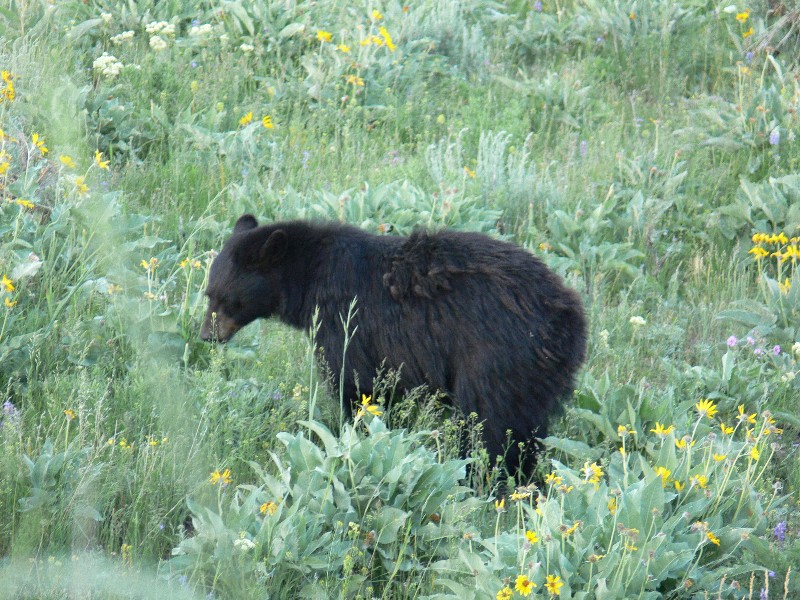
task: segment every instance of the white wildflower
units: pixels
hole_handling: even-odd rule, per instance
[[[125,43],[129,42],[134,38],[135,32],[131,30],[129,30],[121,33],[110,38],[111,42],[116,45],[121,45]]]
[[[94,60],[93,67],[97,71],[99,71],[101,75],[111,78],[116,77],[121,72],[123,65],[116,57],[105,52],[101,56]]]
[[[189,37],[204,37],[210,35],[212,32],[212,26],[209,24],[203,24],[199,26],[192,26],[189,32]]]
[[[146,32],[151,35],[156,34],[168,35],[169,36],[175,34],[175,28],[174,24],[164,21],[154,21],[147,24],[145,27]]]
[[[255,543],[251,540],[247,538],[241,538],[241,537],[233,541],[234,547],[244,553],[254,548],[255,548]]]
[[[150,37],[149,45],[152,49],[158,52],[167,48],[168,46],[167,42],[164,39],[157,35]]]

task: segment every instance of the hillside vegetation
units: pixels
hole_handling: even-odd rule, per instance
[[[800,15],[793,3],[774,0],[718,4],[705,0],[423,0],[415,3],[266,0],[8,0],[0,6],[0,501],[0,597],[20,599],[226,598],[554,598],[799,598],[800,590],[798,429],[800,422],[800,174]],[[534,480],[506,479],[488,460],[474,416],[456,414],[433,389],[398,393],[396,373],[382,372],[369,406],[345,423],[326,373],[316,368],[311,335],[268,320],[248,326],[223,348],[199,340],[209,265],[237,218],[247,211],[266,221],[297,218],[338,220],[391,236],[422,227],[478,231],[515,242],[541,258],[583,296],[590,323],[588,358],[562,416],[555,418]],[[466,459],[458,447],[470,438]]]

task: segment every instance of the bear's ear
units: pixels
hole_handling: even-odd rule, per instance
[[[234,235],[240,233],[254,229],[258,226],[258,222],[254,216],[250,214],[245,214],[240,217],[237,221],[234,227],[233,231]]]
[[[285,256],[288,248],[288,236],[285,231],[279,229],[271,233],[268,238],[261,247],[259,253],[259,261],[262,266],[274,266],[280,263]]]

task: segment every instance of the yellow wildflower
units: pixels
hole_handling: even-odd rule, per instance
[[[545,586],[549,593],[553,595],[560,595],[560,590],[563,585],[563,581],[561,580],[560,576],[556,575],[547,575],[546,580]]]
[[[746,38],[751,36],[754,32],[754,28],[752,27],[751,26],[748,30],[742,33],[743,38]]]
[[[381,26],[379,29],[379,32],[385,42],[388,49],[393,52],[396,48],[392,40],[391,36],[385,27]]]
[[[224,471],[213,471],[211,474],[210,482],[213,486],[220,482],[223,486],[232,483],[231,473],[229,469],[225,469]]]
[[[759,460],[760,456],[760,452],[757,447],[758,446],[753,446],[751,450],[749,455],[752,460],[757,461]]]
[[[695,404],[695,408],[700,416],[706,416],[709,418],[713,418],[718,411],[716,406],[711,400],[707,399],[703,399]]]
[[[691,439],[689,436],[685,436],[682,438],[675,440],[675,444],[677,448],[682,450],[691,448],[695,445],[696,441]]]
[[[604,473],[602,467],[594,461],[591,465],[586,461],[583,468],[584,476],[587,482],[593,483],[596,489],[599,486],[600,480]]]
[[[239,125],[243,127],[251,123],[253,119],[253,113],[254,112],[250,111],[249,112],[242,116],[239,120]]]
[[[538,542],[540,538],[537,536],[536,532],[528,530],[527,532],[526,530],[525,536],[527,540],[530,544],[534,544]]]
[[[616,498],[611,497],[613,498],[610,498],[607,504],[609,511],[612,515],[616,513],[618,506]]]
[[[6,275],[2,275],[2,279],[0,279],[0,286],[6,293],[10,293],[14,291],[15,287],[12,280],[7,277]]]
[[[60,162],[66,166],[66,167],[74,169],[76,166],[72,158],[68,155],[61,155],[59,158]]]
[[[357,86],[364,86],[364,81],[361,77],[351,74],[345,75],[345,78],[347,83]]]
[[[669,470],[662,466],[658,466],[655,470],[655,474],[661,478],[662,482],[662,487],[666,487],[668,481],[671,474],[671,470]]]
[[[158,267],[159,263],[159,259],[156,257],[151,257],[148,261],[143,259],[140,263],[140,266],[149,272],[153,271]]]
[[[746,10],[740,13],[737,13],[736,18],[736,20],[742,23],[746,22],[748,19],[750,14],[749,10]]]
[[[747,422],[753,424],[756,422],[756,414],[754,413],[748,415],[745,413],[744,404],[738,405],[738,417],[737,417],[740,422]]]
[[[550,472],[546,477],[544,482],[548,484],[559,485],[563,482],[563,477],[559,476],[554,472]]]
[[[13,308],[17,303],[17,301],[13,301],[7,296],[4,298],[4,302],[7,308]]]
[[[575,521],[571,527],[567,528],[564,526],[562,526],[562,532],[564,536],[565,537],[569,536],[575,533],[575,532],[582,523],[581,521]]]
[[[476,176],[476,171],[470,169],[466,166],[464,166],[464,173],[471,178],[475,178]]]
[[[713,461],[719,462],[723,461],[727,458],[727,454],[720,454],[714,453],[711,457],[715,460]]]
[[[340,44],[336,46],[336,49],[343,53],[348,53],[351,51],[350,47],[344,44]]]
[[[696,486],[702,489],[706,488],[708,482],[708,478],[703,474],[700,474],[690,477],[690,483],[694,486]]]
[[[274,124],[272,120],[272,116],[267,115],[263,117],[261,122],[263,127],[267,129],[274,129]]]
[[[316,35],[317,40],[323,43],[326,42],[331,42],[332,38],[332,33],[322,30],[317,30]]]
[[[371,403],[372,397],[362,394],[361,409],[360,407],[357,416],[362,418],[367,412],[375,416],[379,416],[383,414],[379,407]]]
[[[271,517],[277,512],[278,506],[275,502],[269,501],[261,504],[260,509],[261,514],[267,515],[268,512]]]
[[[503,511],[505,506],[505,498],[500,498],[502,499],[496,500],[494,501],[495,510],[499,512]]]
[[[2,75],[2,79],[5,85],[1,92],[0,101],[6,101],[11,102],[16,98],[16,93],[13,78],[13,74],[7,70],[2,70],[0,73]]]
[[[618,437],[626,437],[629,435],[636,435],[636,430],[625,425],[618,425],[617,431]]]
[[[75,413],[72,409],[68,409],[63,411],[68,421],[73,421],[76,417]]]
[[[38,148],[43,156],[47,154],[49,151],[45,145],[45,141],[43,137],[42,137],[37,133],[32,133],[32,141],[34,145]]]
[[[100,169],[105,170],[109,170],[109,160],[103,161],[102,158],[102,153],[98,150],[95,151],[94,159],[95,163]]]
[[[731,426],[727,426],[726,424],[720,422],[720,426],[722,433],[726,435],[730,435],[734,433],[735,428]]]
[[[496,596],[496,600],[509,600],[513,597],[513,592],[511,588],[506,586],[497,592]]]
[[[377,10],[373,10],[371,15],[374,20],[379,20],[383,19],[383,14],[381,13]]]
[[[707,539],[713,544],[717,546],[720,546],[720,539],[712,532],[707,530],[706,535]]]
[[[75,182],[76,188],[79,194],[84,194],[89,191],[89,187],[85,183],[85,178],[82,176],[76,178]]]
[[[668,427],[664,427],[663,425],[656,421],[655,427],[656,428],[649,430],[657,435],[664,436],[669,435],[672,431],[676,430],[674,425],[669,425]]]
[[[673,483],[676,490],[677,491],[679,492],[683,490],[685,486],[685,483],[682,483],[676,480]]]
[[[527,596],[531,594],[534,587],[538,587],[526,576],[522,574],[516,577],[515,584],[515,589],[523,596]]]

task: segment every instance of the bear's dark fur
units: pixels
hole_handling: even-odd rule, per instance
[[[475,412],[484,423],[484,439],[491,456],[502,455],[509,430],[517,443],[545,435],[548,417],[557,411],[564,396],[568,394],[585,355],[586,323],[580,298],[537,258],[515,245],[480,234],[449,231],[413,233],[410,237],[377,236],[342,224],[318,224],[296,221],[259,226],[254,216],[244,215],[237,221],[232,235],[212,264],[207,291],[209,306],[201,338],[225,341],[254,319],[275,315],[292,326],[309,329],[315,309],[319,306],[319,328],[317,340],[336,385],[343,384],[348,416],[358,390],[369,395],[377,367],[399,368],[403,387],[409,388],[424,384],[444,391],[464,414]],[[344,356],[344,329],[341,321],[353,299],[357,298],[356,332]],[[519,465],[520,457],[515,443],[504,456],[510,473]]]

